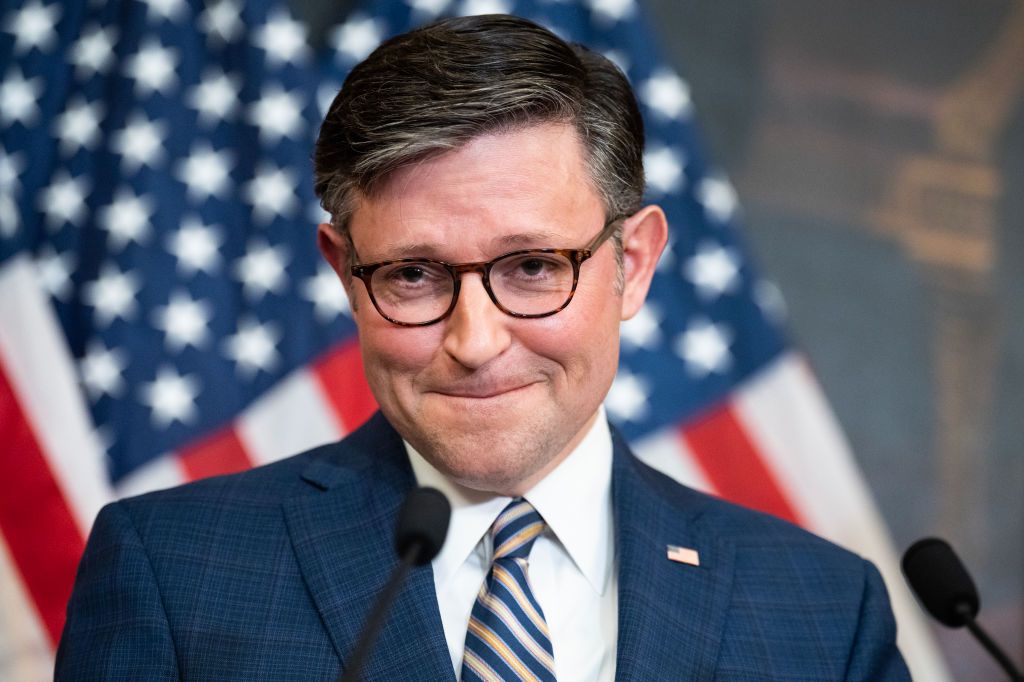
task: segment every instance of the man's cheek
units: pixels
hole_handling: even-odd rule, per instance
[[[418,329],[393,327],[389,329],[378,329],[367,333],[362,337],[364,362],[375,365],[381,373],[403,373],[419,371],[429,363],[437,344],[428,335],[420,333]]]

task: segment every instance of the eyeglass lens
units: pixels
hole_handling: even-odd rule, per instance
[[[528,252],[505,256],[493,262],[489,275],[489,284],[492,295],[501,306],[513,314],[534,316],[548,314],[561,308],[571,296],[575,277],[573,263],[568,257],[557,253]],[[400,322],[412,324],[426,322],[442,316],[452,304],[455,288],[455,281],[451,272],[441,264],[424,261],[395,263],[380,267],[372,274],[371,285],[378,306],[387,317]]]

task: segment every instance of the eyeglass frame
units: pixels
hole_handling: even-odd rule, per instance
[[[463,274],[474,272],[479,273],[485,290],[496,307],[509,316],[522,319],[537,319],[551,316],[566,308],[572,300],[578,285],[580,268],[583,262],[591,258],[599,247],[614,234],[616,227],[623,217],[617,217],[606,222],[599,233],[586,247],[579,249],[546,248],[517,250],[506,253],[488,261],[461,263],[453,263],[427,258],[405,258],[388,260],[365,264],[355,264],[350,267],[351,274],[362,281],[374,307],[383,318],[396,325],[406,327],[420,327],[435,324],[449,317],[457,305]],[[545,254],[556,254],[566,257],[573,267],[573,283],[565,301],[556,309],[542,313],[518,313],[510,310],[500,303],[491,287],[489,278],[491,269],[495,263],[506,258],[530,253]],[[383,312],[374,295],[371,281],[373,273],[379,268],[399,263],[429,263],[442,266],[451,276],[453,283],[451,303],[444,313],[431,320],[423,322],[403,322],[393,319]]]

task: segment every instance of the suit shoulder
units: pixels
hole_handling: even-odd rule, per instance
[[[708,529],[734,546],[741,554],[745,551],[755,551],[762,559],[796,552],[806,559],[813,558],[859,573],[863,572],[865,560],[854,553],[784,519],[770,514],[751,509],[684,485],[636,459],[644,480],[667,502],[688,514],[692,522]]]
[[[152,506],[177,505],[215,501],[221,502],[227,499],[259,505],[275,505],[303,487],[302,474],[313,462],[338,455],[343,449],[339,442],[323,445],[283,459],[236,473],[214,476],[172,487],[122,499],[117,503],[132,511]]]

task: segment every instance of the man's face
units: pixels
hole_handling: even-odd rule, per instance
[[[627,251],[626,293],[616,291],[617,265],[610,240],[581,266],[578,288],[569,306],[551,317],[519,320],[500,311],[489,298],[477,273],[464,275],[457,304],[450,317],[426,327],[402,327],[385,320],[372,305],[363,283],[343,275],[352,303],[367,379],[384,415],[427,460],[452,479],[474,489],[520,495],[555,467],[575,446],[592,423],[614,377],[618,359],[618,325],[642,303],[649,273],[638,296],[628,274],[631,266]],[[350,236],[361,264],[406,257],[424,257],[455,263],[489,260],[513,250],[528,248],[583,248],[598,234],[606,220],[603,206],[588,177],[580,144],[572,127],[548,124],[478,138],[456,151],[398,170],[375,197],[361,197],[350,221]],[[330,262],[342,274],[347,268],[347,243],[322,225],[319,244]]]

